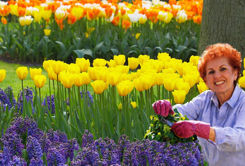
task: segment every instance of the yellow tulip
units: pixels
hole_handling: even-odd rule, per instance
[[[27,77],[28,71],[27,67],[18,67],[16,70],[17,75],[20,80],[23,80]]]
[[[116,64],[115,60],[111,60],[108,62],[107,63],[110,68],[115,67],[116,67],[117,64]]]
[[[5,79],[6,75],[6,70],[4,69],[0,69],[0,82],[1,82]]]
[[[0,82],[1,82],[5,79],[6,75],[6,70],[2,69],[0,71]]]
[[[91,80],[88,73],[84,72],[82,73],[81,74],[81,75],[83,82],[84,85],[88,85],[91,81]]]
[[[245,76],[243,76],[239,78],[238,83],[241,88],[245,88]]]
[[[117,65],[124,65],[124,64],[126,60],[125,59],[125,55],[118,55],[117,57],[115,54],[113,58]]]
[[[121,75],[119,73],[115,72],[109,72],[107,76],[107,80],[110,85],[114,86],[118,84],[120,80]]]
[[[245,88],[245,76],[243,76],[239,78],[238,83],[241,88]]]
[[[137,103],[132,101],[131,104],[132,107],[135,108],[137,107]]]
[[[52,10],[43,10],[39,13],[43,16],[41,17],[45,19],[44,20],[48,21],[50,18],[52,14]]]
[[[103,80],[105,83],[107,80],[107,68],[105,67],[90,67],[88,70],[89,77],[93,80]]]
[[[134,86],[136,89],[136,90],[140,92],[145,90],[143,85],[142,82],[142,77],[138,77],[140,78],[137,78],[133,80]]]
[[[19,16],[18,15],[18,5],[14,5],[10,4],[9,7],[10,7],[10,11],[11,15]]]
[[[187,95],[188,91],[189,93],[190,87],[190,86],[188,82],[186,82],[182,79],[176,79],[175,82],[176,82],[175,85],[176,90],[185,90]]]
[[[140,38],[141,33],[137,33],[136,32],[135,37],[138,41],[139,36]]]
[[[84,58],[76,58],[76,63],[80,68],[80,72],[87,72],[87,71],[90,66],[90,62],[87,58],[87,60]]]
[[[197,78],[193,78],[195,77],[195,75],[191,73],[194,73],[192,72],[189,74],[183,75],[183,78],[185,82],[189,83],[190,87],[193,87],[197,82]]]
[[[52,65],[53,70],[58,76],[60,72],[66,70],[68,66],[67,64],[61,61],[54,61]]]
[[[190,58],[189,62],[193,65],[196,66],[198,65],[198,62],[200,58],[200,56],[193,56],[193,54]]]
[[[78,6],[76,6],[71,9],[71,14],[76,17],[76,20],[80,19],[83,15],[84,11],[82,7]]]
[[[81,75],[81,73],[78,73],[74,75],[74,84],[78,87],[82,86],[83,85],[83,81]]]
[[[199,84],[197,86],[199,93],[201,93],[205,91],[208,90],[208,87],[206,86],[205,82],[202,81],[201,82],[199,82]],[[244,79],[244,83],[245,83],[245,79]],[[244,85],[245,85],[245,84]]]
[[[139,64],[142,65],[142,64],[150,59],[150,56],[148,55],[139,55],[138,60],[139,60]]]
[[[34,12],[33,17],[34,17],[34,21],[38,23],[40,23],[41,19],[42,19],[42,15],[39,14],[39,12]]]
[[[34,78],[34,83],[37,88],[42,88],[44,85],[46,81],[46,76],[42,75],[36,75]]]
[[[166,24],[170,22],[172,20],[173,16],[173,14],[169,12],[162,12],[160,11],[158,15],[158,19],[161,21],[165,22]]]
[[[67,71],[70,73],[75,73],[73,74],[77,73],[80,73],[80,69],[79,65],[72,63],[68,65]]]
[[[44,29],[44,32],[45,36],[49,36],[51,34],[51,30],[49,29]]]
[[[92,86],[95,93],[97,94],[101,94],[105,91],[103,90],[106,90],[108,86],[104,81],[100,80],[95,80],[97,81],[93,81],[91,84],[91,86]]]
[[[133,90],[134,86],[133,82],[129,80],[126,80],[121,82],[116,86],[118,91],[118,92],[120,96],[126,96]]]
[[[34,80],[35,76],[37,75],[41,75],[42,73],[42,69],[40,68],[30,68],[30,75],[32,80]]]
[[[185,100],[186,95],[186,91],[184,90],[174,90],[172,93],[174,98],[174,102],[177,104],[183,104]]]
[[[120,65],[115,66],[117,67],[112,68],[115,72],[122,73],[123,73],[127,74],[129,71],[129,67],[128,66]]]
[[[50,80],[57,80],[57,74],[53,71],[52,67],[49,67],[46,71],[48,72],[48,76]]]
[[[43,62],[43,67],[47,72],[48,70],[48,68],[52,67],[53,63],[57,62],[53,60],[46,60],[44,61]]]
[[[147,17],[144,15],[142,15],[139,19],[139,23],[141,24],[145,24],[147,20]]]
[[[121,110],[122,110],[122,103],[119,103],[118,105],[118,109]]]
[[[79,87],[86,84],[86,85],[90,83],[91,80],[90,79],[88,73],[82,72],[84,73],[75,74],[74,77],[74,84]]]
[[[176,78],[167,78],[165,79],[164,80],[164,88],[169,91],[173,91],[175,87],[176,81],[174,79]]]
[[[162,73],[157,73],[156,75],[156,79],[155,82],[156,80],[156,85],[163,85],[164,84],[164,80],[166,76],[166,74]]]
[[[169,61],[171,58],[169,54],[165,52],[163,53],[158,53],[157,59],[161,61]]]
[[[128,65],[131,70],[134,70],[138,67],[139,63],[138,58],[133,57],[129,57],[128,60]]]
[[[93,66],[96,67],[104,67],[107,63],[105,59],[96,58],[93,62]]]
[[[62,84],[65,88],[71,88],[73,86],[74,82],[74,74],[66,72],[63,72],[61,78],[60,76],[60,80]]]

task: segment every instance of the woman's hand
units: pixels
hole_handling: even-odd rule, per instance
[[[171,128],[174,133],[179,137],[184,138],[188,138],[194,135],[195,135],[202,138],[209,139],[210,137],[210,125],[207,123],[206,123],[199,121],[188,120],[184,121],[180,121],[175,123],[174,124]]]
[[[152,106],[156,114],[160,115],[164,117],[166,117],[170,114],[172,115],[174,114],[174,110],[173,112],[171,104],[169,101],[165,100],[159,100],[155,102],[152,104]]]

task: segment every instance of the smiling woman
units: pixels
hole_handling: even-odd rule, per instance
[[[243,157],[245,152],[245,104],[245,93],[237,84],[241,67],[241,54],[229,44],[217,43],[206,48],[199,61],[198,69],[201,76],[209,89],[210,90],[205,91],[190,101],[183,105],[179,104],[175,105],[172,109],[177,109],[180,113],[187,116],[189,120],[181,121],[173,124],[172,129],[176,135],[182,138],[187,138],[194,135],[198,136],[199,142],[203,150],[205,159],[211,166],[222,165],[243,165],[245,161]],[[162,105],[163,102],[158,101],[155,105]],[[156,108],[161,108],[164,106],[156,106]],[[167,110],[160,110],[163,111],[167,112]]]

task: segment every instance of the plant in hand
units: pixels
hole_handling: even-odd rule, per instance
[[[146,132],[145,136],[144,137],[145,139],[156,140],[162,142],[166,142],[172,144],[174,144],[180,142],[191,142],[197,139],[195,138],[197,137],[193,136],[188,138],[180,138],[178,137],[172,132],[171,127],[162,120],[165,117],[163,117],[159,115],[153,115],[150,117],[151,121],[149,128]],[[176,113],[172,114],[168,114],[168,115],[165,119],[173,123],[177,122],[181,120],[187,120],[187,118],[188,117],[184,116],[176,110],[174,112]]]

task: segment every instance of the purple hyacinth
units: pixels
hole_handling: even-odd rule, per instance
[[[87,99],[88,103],[88,105],[89,107],[91,103],[92,105],[93,101],[94,103],[93,98],[89,91],[86,92],[84,96],[83,97],[84,92],[81,91],[80,93],[82,100],[83,98]]]
[[[66,143],[68,142],[68,139],[65,133],[58,131],[54,131],[51,129],[49,129],[47,134],[48,138],[51,142],[55,142]]]
[[[59,165],[64,165],[66,162],[66,160],[64,156],[60,153],[58,149],[54,148],[50,148],[48,149],[47,158],[47,164],[48,166]]]
[[[91,145],[83,148],[82,147],[82,151],[79,152],[76,158],[71,164],[72,165],[77,165],[79,163],[84,163],[80,165],[90,165],[95,166],[100,164],[98,163],[101,163],[100,157],[98,151],[97,151],[95,146],[93,144],[89,144]]]
[[[38,159],[32,158],[30,161],[30,162],[29,166],[43,166],[44,164],[42,159]]]
[[[76,139],[71,139],[73,140],[70,140],[66,143],[60,144],[60,146],[58,148],[62,150],[59,152],[63,153],[64,157],[65,155],[65,157],[67,161],[69,157],[71,161],[74,157],[74,151],[77,151],[79,148],[79,146]]]
[[[9,99],[9,98],[5,92],[0,88],[0,106],[3,106],[5,111],[7,107],[10,108],[12,107],[12,105]]]
[[[33,92],[30,88],[26,88],[25,87],[24,92],[25,99],[27,103],[31,103],[32,108],[32,112],[34,112],[33,101]],[[19,109],[22,113],[23,109],[23,91],[21,91],[18,95],[18,103],[17,101],[18,107],[18,111]]]
[[[51,147],[52,143],[48,138],[47,134],[46,133],[40,138],[39,142],[41,146],[43,153],[46,153],[47,154],[49,148]]]
[[[31,136],[36,138],[39,139],[42,137],[43,133],[38,127],[36,122],[32,119],[28,118],[23,119],[22,117],[18,117],[14,119],[14,120],[11,124],[11,126],[7,129],[6,134],[9,134],[13,132],[16,133],[22,137],[20,138],[24,138],[28,136]]]
[[[17,103],[15,99],[12,87],[8,86],[4,91],[5,93],[8,97],[11,104],[11,107],[15,107]]]
[[[81,91],[80,93],[81,97],[81,99],[84,99],[88,105],[89,106],[94,102],[93,99],[93,98],[89,91],[86,92],[84,96],[83,97],[84,92]],[[66,102],[67,105],[70,105],[69,99],[67,99]]]
[[[43,154],[42,149],[40,144],[36,138],[31,136],[28,136],[27,141],[26,148],[28,155],[28,157],[30,160],[34,158],[34,159],[38,159],[37,160],[42,158]]]
[[[3,151],[4,152],[0,152],[0,165],[7,165],[9,162],[11,158],[8,148],[9,147],[4,146]]]
[[[23,160],[25,159],[23,159],[18,156],[13,156],[13,159],[9,162],[9,166],[27,166],[27,163]]]
[[[85,130],[83,135],[82,138],[82,147],[84,147],[88,146],[94,142],[94,140],[93,135],[89,132],[87,131],[89,130]]]
[[[14,133],[9,134],[5,134],[1,139],[1,141],[3,144],[3,145],[7,147],[9,151],[9,154],[11,157],[16,155],[17,156],[21,157],[22,155],[22,151],[24,148],[24,144],[23,146],[22,141],[19,135],[18,134],[13,132]]]
[[[51,100],[49,95],[48,97],[47,95],[46,99],[45,97],[44,100],[42,104],[44,106],[48,105],[46,106],[48,106],[48,110],[51,110],[51,113],[54,114],[55,112],[55,100],[54,95],[51,95]],[[50,107],[51,105],[51,109]]]

